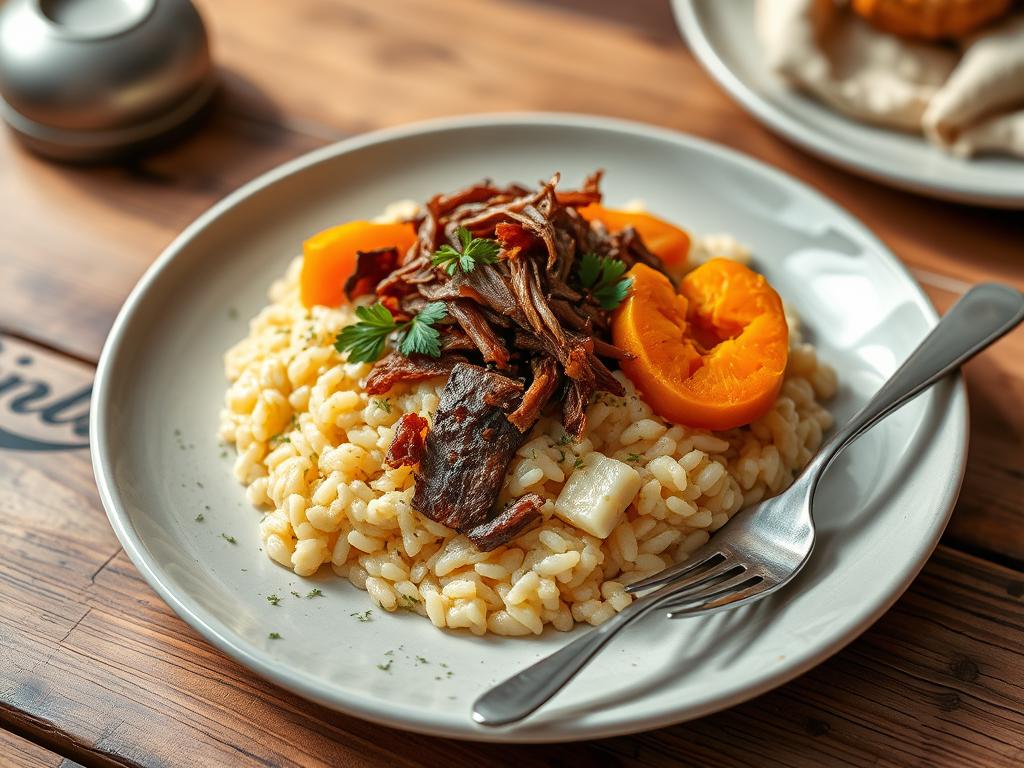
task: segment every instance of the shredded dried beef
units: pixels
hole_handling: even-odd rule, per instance
[[[558,413],[568,434],[579,438],[585,431],[587,406],[594,393],[604,390],[620,396],[624,389],[612,373],[617,361],[627,357],[610,339],[611,314],[594,299],[579,278],[579,260],[588,253],[665,270],[632,228],[610,233],[601,223],[586,221],[577,209],[601,201],[600,171],[587,178],[578,190],[557,190],[558,176],[532,189],[516,184],[502,186],[486,181],[449,194],[434,195],[417,221],[417,241],[404,255],[389,249],[358,255],[356,272],[345,285],[350,298],[372,293],[401,323],[410,320],[430,302],[444,302],[448,316],[439,324],[441,357],[389,354],[375,364],[365,386],[370,394],[381,394],[399,383],[448,376],[434,424],[420,445],[423,428],[413,421],[400,421],[387,461],[393,466],[419,463],[413,507],[430,518],[464,533],[482,549],[492,549],[522,533],[540,519],[541,497],[526,496],[496,510],[499,493],[513,455],[544,411]],[[445,243],[461,252],[460,228],[499,244],[497,263],[478,263],[471,271],[455,268],[452,274],[432,264],[431,257]]]

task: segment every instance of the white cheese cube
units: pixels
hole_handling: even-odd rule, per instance
[[[605,539],[617,525],[626,509],[633,500],[641,487],[641,477],[634,468],[620,461],[595,453],[588,456],[583,466],[570,475],[555,503],[555,514],[565,521],[598,538]]]

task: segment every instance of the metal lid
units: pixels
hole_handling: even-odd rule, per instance
[[[65,160],[101,160],[130,152],[183,125],[203,107],[216,88],[205,29],[201,19],[189,0],[8,0],[0,5],[0,113],[22,140],[38,152]]]

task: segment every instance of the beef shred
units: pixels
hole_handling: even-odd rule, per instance
[[[583,218],[577,209],[601,201],[600,173],[595,173],[577,190],[557,190],[559,175],[533,189],[516,184],[501,186],[486,181],[449,194],[437,194],[426,203],[422,217],[416,221],[418,239],[404,255],[391,248],[358,255],[356,273],[345,286],[350,297],[372,294],[400,320],[411,318],[429,302],[444,302],[448,317],[435,327],[441,334],[439,358],[393,352],[376,363],[365,387],[370,394],[384,393],[396,384],[448,375],[433,426],[420,449],[415,439],[423,433],[417,422],[401,422],[387,460],[394,465],[419,463],[413,507],[431,519],[463,532],[482,549],[490,549],[517,536],[540,519],[541,498],[529,495],[496,509],[507,468],[526,435],[545,411],[556,409],[568,434],[579,439],[586,429],[586,408],[595,392],[624,393],[612,370],[628,356],[610,340],[611,311],[604,309],[579,280],[579,260],[587,253],[623,261],[627,268],[639,262],[664,272],[663,266],[632,228],[614,232]],[[497,263],[480,263],[468,272],[458,268],[452,274],[432,264],[431,256],[446,243],[461,252],[460,229],[464,228],[474,237],[495,240],[500,248]]]
[[[395,468],[402,466],[414,466],[420,462],[424,447],[424,433],[428,426],[428,421],[415,412],[410,412],[403,415],[399,420],[395,429],[395,435],[386,454],[385,461],[388,466]]]
[[[467,531],[465,535],[482,551],[490,551],[508,542],[529,530],[541,521],[542,517],[541,509],[545,502],[544,498],[535,493],[529,493],[511,502],[501,510],[490,520]]]

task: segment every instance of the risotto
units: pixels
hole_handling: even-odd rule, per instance
[[[787,312],[790,351],[780,393],[765,414],[747,426],[716,432],[679,426],[659,418],[621,371],[613,373],[625,395],[597,392],[586,407],[586,426],[580,440],[570,438],[558,417],[542,416],[516,451],[500,491],[499,503],[533,492],[544,500],[541,525],[490,551],[480,551],[466,536],[429,519],[412,508],[416,477],[412,466],[389,467],[384,461],[402,415],[413,412],[432,422],[446,378],[400,383],[380,396],[364,391],[371,363],[350,363],[333,347],[337,333],[354,321],[354,305],[305,307],[300,297],[301,257],[270,290],[270,304],[250,322],[249,335],[226,353],[225,366],[230,383],[220,421],[220,438],[238,448],[233,473],[245,486],[248,501],[266,511],[258,526],[266,555],[303,577],[328,567],[366,593],[382,610],[412,610],[440,628],[466,628],[475,634],[538,635],[548,623],[564,632],[580,621],[598,625],[632,602],[624,587],[686,558],[740,509],[783,490],[817,450],[833,419],[822,404],[836,392],[836,375],[801,338],[796,319]],[[584,473],[604,456],[634,468],[640,484],[620,521],[603,540],[555,515],[555,500],[576,473]],[[690,263],[699,263],[711,256],[745,260],[749,254],[730,237],[716,236],[694,242]]]

